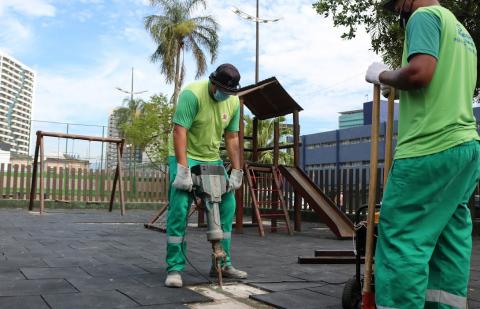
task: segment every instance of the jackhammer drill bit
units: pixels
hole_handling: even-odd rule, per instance
[[[217,275],[218,284],[220,288],[223,288],[222,267],[222,262],[226,262],[226,255],[219,241],[212,241],[212,251],[213,249],[212,258],[212,263],[216,269]]]

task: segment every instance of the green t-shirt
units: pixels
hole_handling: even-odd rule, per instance
[[[187,138],[187,157],[191,159],[202,161],[215,161],[220,160],[220,153],[219,149],[224,131],[239,132],[240,106],[238,96],[230,96],[227,100],[220,102],[216,102],[210,95],[208,91],[210,81],[206,80],[193,83],[185,87],[180,94],[173,118],[173,123],[188,129]],[[172,133],[169,139],[169,156],[175,156]]]
[[[473,98],[477,77],[477,51],[473,40],[468,32],[464,27],[449,10],[438,5],[418,9],[412,16],[407,25],[403,56],[403,66],[407,65],[412,56],[416,54],[429,54],[437,59],[436,69],[431,82],[427,87],[420,89],[400,92],[398,139],[395,155],[395,159],[414,157],[433,154],[471,140],[479,139],[476,127],[476,121],[473,114]]]

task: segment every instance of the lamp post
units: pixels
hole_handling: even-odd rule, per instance
[[[134,69],[132,66],[131,77],[131,90],[129,91],[123,89],[119,87],[116,87],[116,89],[124,93],[129,94],[130,94],[130,100],[133,101],[133,96],[139,94],[144,93],[149,91],[147,90],[142,91],[134,92]]]
[[[256,24],[256,54],[255,75],[255,83],[258,83],[259,79],[259,24],[262,23],[270,23],[277,22],[282,19],[281,18],[271,19],[263,19],[259,17],[259,0],[256,0],[256,15],[255,17],[246,13],[239,9],[235,7],[232,10],[234,13],[244,19],[255,22]]]
[[[129,91],[123,89],[119,87],[116,87],[116,89],[124,93],[129,94],[130,94],[130,102],[132,102],[134,98],[134,95],[141,94],[149,91],[147,90],[135,92],[134,91],[134,69],[132,66],[131,77],[131,90]],[[130,154],[133,154],[135,157],[135,149],[130,148]],[[134,158],[134,171],[135,169],[135,165],[136,161]],[[102,151],[103,149],[103,141],[102,143]],[[129,163],[129,167],[130,169],[130,165]]]

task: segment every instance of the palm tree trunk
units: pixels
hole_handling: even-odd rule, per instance
[[[176,106],[180,90],[180,81],[181,77],[180,66],[181,48],[182,50],[181,43],[179,43],[176,53],[176,60],[175,77],[174,88],[174,92],[172,97],[173,105]]]

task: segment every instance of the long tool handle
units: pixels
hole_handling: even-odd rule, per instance
[[[380,85],[374,85],[374,90],[372,112],[371,141],[370,167],[369,184],[368,206],[367,227],[366,252],[365,261],[365,271],[363,291],[364,301],[362,304],[362,308],[370,308],[372,297],[372,290],[371,288],[373,268],[373,256],[374,234],[374,222],[376,201],[377,181],[378,148],[379,123],[380,121],[379,117],[380,103]],[[370,297],[370,301],[366,300]]]
[[[396,90],[392,87],[390,91],[390,94],[388,99],[387,118],[386,126],[385,145],[384,171],[384,189],[385,189],[389,172],[392,164],[393,142],[392,143],[393,137],[394,115],[394,103],[396,94]]]

